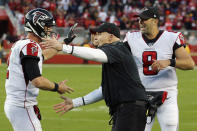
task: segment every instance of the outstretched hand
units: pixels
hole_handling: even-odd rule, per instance
[[[63,47],[63,45],[61,41],[60,43],[57,39],[53,38],[43,38],[42,40],[44,41],[39,44],[43,45],[41,46],[47,49],[48,48],[53,48],[57,50],[57,51],[61,51]]]
[[[70,93],[74,91],[73,89],[69,87],[65,84],[67,81],[68,80],[64,80],[64,81],[58,83],[59,86],[58,91],[59,94],[64,94],[66,92],[70,94]]]
[[[69,98],[64,96],[59,97],[61,98],[65,101],[64,102],[54,105],[54,111],[55,109],[56,113],[60,113],[60,115],[62,115],[72,109],[73,109],[73,104],[72,99]]]

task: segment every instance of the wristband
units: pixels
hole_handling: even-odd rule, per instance
[[[55,91],[54,92],[58,91],[59,87],[59,85],[58,84],[54,82],[55,86],[55,88],[51,91]]]
[[[170,59],[170,66],[175,67],[176,64],[176,60],[174,59]]]
[[[69,38],[66,38],[63,40],[65,44],[69,44]]]
[[[84,97],[82,97],[83,105],[87,105],[85,103]]]
[[[63,44],[63,48],[62,51],[68,54],[72,54],[74,49],[74,46],[68,45]]]
[[[73,54],[74,48],[74,46],[72,46],[72,49],[70,54]]]

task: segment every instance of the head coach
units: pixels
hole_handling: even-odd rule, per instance
[[[120,31],[118,27],[114,24],[110,23],[104,23],[96,28],[90,29],[90,33],[95,36],[93,38],[93,45],[99,48],[95,49],[86,47],[80,47],[67,45],[57,41],[53,39],[49,39],[44,42],[45,46],[51,47],[64,52],[84,59],[91,60],[103,63],[102,66],[102,83],[101,83],[103,95],[107,106],[109,107],[113,120],[113,131],[144,131],[145,126],[146,122],[146,96],[144,87],[141,82],[139,76],[136,64],[133,57],[128,45],[120,41]],[[58,106],[60,112],[64,112],[64,102]]]

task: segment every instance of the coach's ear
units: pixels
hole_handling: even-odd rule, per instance
[[[114,37],[116,37],[112,34],[110,34],[108,38],[109,41],[111,42],[113,38]]]

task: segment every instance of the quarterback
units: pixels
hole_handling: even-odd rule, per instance
[[[54,82],[49,81],[49,80],[42,76],[42,66],[44,59],[50,58],[58,52],[53,49],[50,49],[42,51],[42,50],[39,44],[42,40],[42,38],[50,37],[50,34],[52,34],[52,26],[55,26],[55,22],[53,17],[50,12],[44,9],[38,8],[28,12],[25,17],[25,30],[27,33],[26,39],[17,41],[12,47],[8,61],[7,76],[5,85],[6,91],[6,98],[4,107],[5,113],[11,124],[14,130],[15,131],[42,131],[41,125],[39,119],[41,119],[41,115],[38,107],[36,106],[38,103],[36,99],[39,93],[39,89],[57,92],[60,94],[62,94],[66,92],[69,93],[74,90],[65,85],[65,81],[63,81],[58,84]]]

